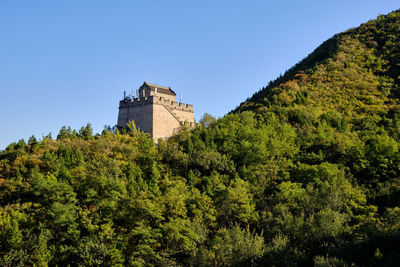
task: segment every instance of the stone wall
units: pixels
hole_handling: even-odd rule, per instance
[[[186,123],[190,126],[194,126],[195,122],[194,120],[193,105],[179,103],[171,99],[160,96],[147,96],[149,97],[136,98],[132,99],[128,98],[120,101],[118,121],[117,125],[124,128],[129,121],[134,120],[138,129],[151,134],[154,140],[156,141],[160,138],[164,139],[170,136],[181,127],[180,126]]]
[[[170,113],[164,105],[153,104],[153,131],[152,135],[154,140],[156,141],[160,138],[163,139],[170,136],[176,131],[179,129],[180,125],[179,121]]]
[[[192,112],[185,110],[181,110],[177,109],[179,110],[174,110],[175,113],[182,123],[189,123],[190,126],[194,126],[195,121],[194,118],[194,114],[192,110]]]
[[[142,131],[146,132],[151,134],[153,130],[153,112],[152,105],[150,104],[133,105],[129,103],[120,103],[119,113],[117,125],[121,127],[125,127],[129,121],[135,121],[136,127]]]

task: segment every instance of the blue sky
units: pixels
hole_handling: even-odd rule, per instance
[[[39,138],[51,132],[54,138],[63,124],[77,129],[89,122],[96,132],[101,132],[104,125],[115,125],[118,113],[118,103],[125,91],[135,90],[145,81],[167,86],[183,96],[183,102],[193,104],[197,121],[206,112],[218,118],[233,109],[241,102],[313,51],[318,45],[336,33],[349,29],[378,16],[400,8],[399,0],[351,1],[221,1],[178,1],[70,0],[66,1],[20,0],[0,0],[0,149],[22,138],[26,140],[33,134]]]

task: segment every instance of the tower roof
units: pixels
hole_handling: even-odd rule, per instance
[[[141,86],[147,86],[151,91],[155,91],[155,88],[157,88],[157,92],[165,94],[168,94],[176,96],[176,93],[169,87],[162,86],[154,84],[149,83],[147,82],[143,82],[145,83]]]

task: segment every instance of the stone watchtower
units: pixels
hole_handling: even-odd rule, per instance
[[[194,118],[193,105],[185,104],[175,101],[176,93],[170,88],[144,82],[138,91],[138,97],[132,98],[124,95],[124,99],[120,101],[117,126],[121,127],[125,127],[129,121],[134,121],[137,128],[144,132],[149,133],[155,141],[160,138],[164,139],[169,137],[183,125],[193,126],[195,123]]]

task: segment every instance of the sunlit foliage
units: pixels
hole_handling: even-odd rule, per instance
[[[0,154],[0,266],[100,266],[294,266],[298,265],[335,266],[393,266],[400,261],[400,108],[399,104],[400,58],[400,12],[396,11],[331,38],[298,64],[229,114],[217,120],[207,113],[194,129],[183,129],[166,141],[161,140],[156,146],[149,136],[137,130],[133,122],[125,129],[107,127],[101,134],[94,134],[90,123],[77,131],[63,126],[54,141],[49,134],[40,141],[34,137],[11,144]]]

